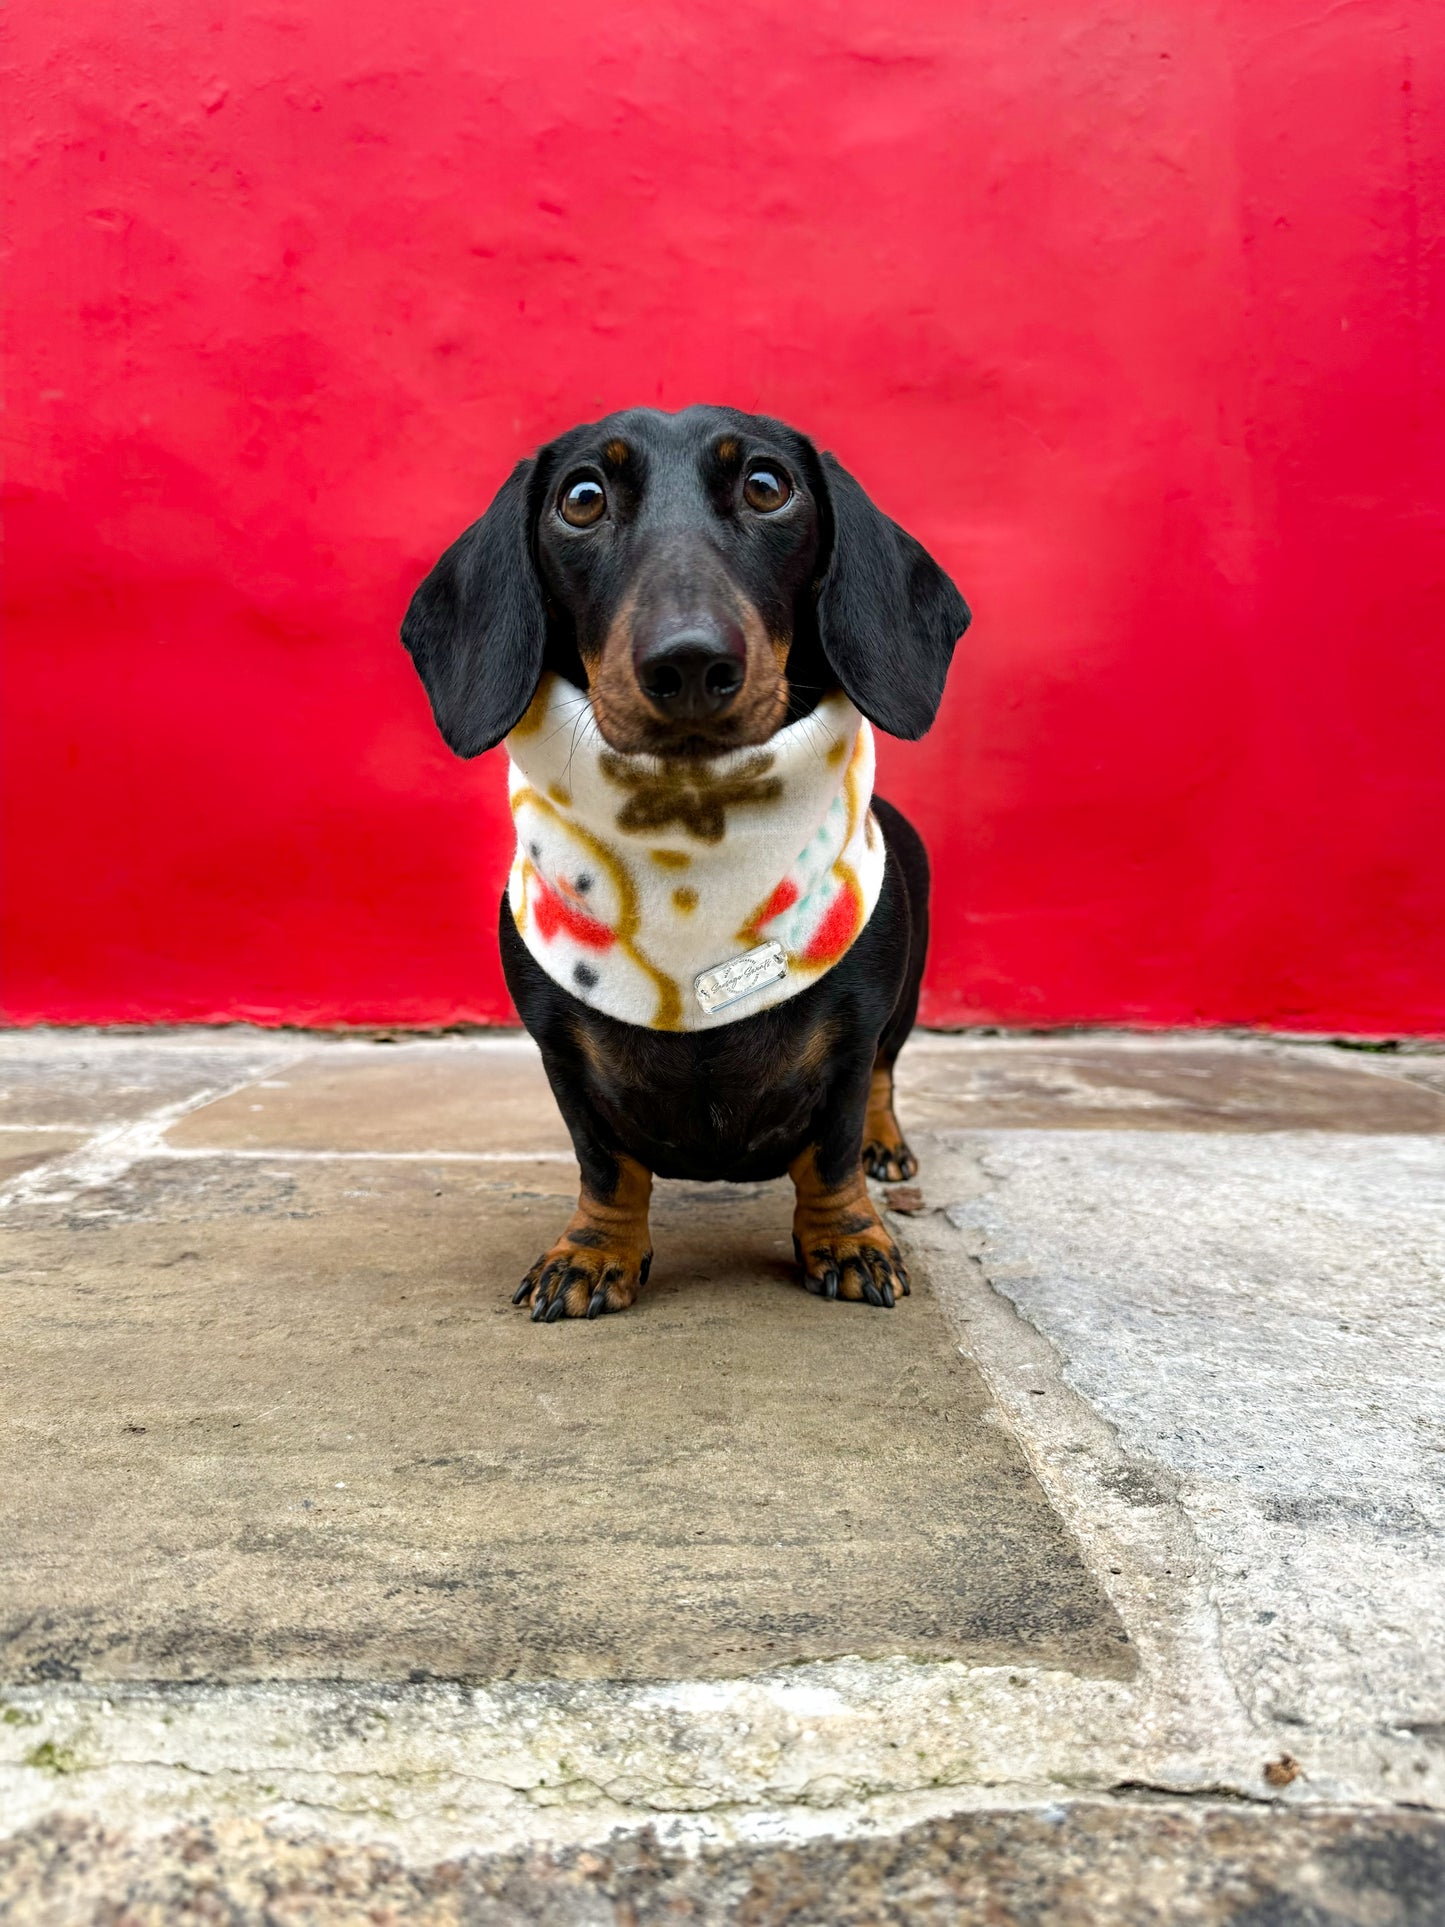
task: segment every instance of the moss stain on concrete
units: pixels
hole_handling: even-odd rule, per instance
[[[23,1757],[23,1765],[58,1776],[73,1774],[83,1769],[83,1763],[73,1750],[51,1740],[45,1740],[30,1749]]]

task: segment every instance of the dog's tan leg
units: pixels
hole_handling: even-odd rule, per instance
[[[865,1301],[875,1306],[892,1308],[897,1295],[910,1293],[907,1273],[897,1246],[882,1223],[866,1188],[861,1167],[856,1167],[838,1186],[827,1185],[819,1173],[817,1147],[810,1147],[789,1167],[796,1191],[793,1227],[795,1251],[807,1290],[823,1297]]]
[[[530,1269],[514,1296],[514,1304],[530,1304],[533,1321],[552,1322],[562,1317],[593,1317],[632,1306],[647,1278],[652,1256],[648,1219],[652,1174],[633,1159],[620,1154],[616,1160],[618,1176],[610,1196],[595,1195],[584,1180],[577,1209],[561,1237]]]
[[[903,1136],[894,1111],[893,1064],[876,1061],[871,1076],[864,1127],[862,1157],[863,1168],[868,1176],[890,1182],[910,1179],[918,1173],[918,1162]]]

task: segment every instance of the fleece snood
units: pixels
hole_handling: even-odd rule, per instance
[[[518,841],[508,892],[516,927],[531,954],[549,975],[584,1003],[619,1020],[659,1030],[700,1030],[739,1020],[802,991],[842,958],[869,919],[881,888],[886,851],[870,806],[875,770],[871,725],[838,693],[762,745],[703,760],[617,754],[601,738],[586,693],[550,675],[510,737],[510,800]]]

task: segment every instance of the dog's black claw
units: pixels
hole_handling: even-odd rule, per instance
[[[531,1313],[531,1322],[542,1322],[547,1314],[548,1302],[545,1296],[539,1292],[534,1302]]]
[[[606,1293],[605,1288],[599,1286],[592,1294],[587,1309],[586,1316],[589,1320],[594,1319],[606,1311]]]
[[[532,1281],[528,1276],[519,1286],[513,1295],[511,1301],[513,1307],[522,1304],[533,1288]]]
[[[824,1286],[821,1280],[804,1271],[802,1280],[804,1287],[809,1294],[816,1296],[822,1295],[824,1291]]]
[[[821,1282],[823,1295],[830,1300],[836,1300],[838,1295],[839,1280],[837,1271],[830,1267],[824,1274]]]
[[[560,1287],[548,1305],[545,1316],[545,1322],[555,1322],[565,1314],[565,1292]]]
[[[884,1308],[893,1309],[895,1304],[895,1285],[901,1286],[901,1267],[895,1258],[891,1259],[876,1251],[870,1250],[864,1254],[864,1262],[867,1274],[881,1297]]]
[[[649,1252],[642,1257],[639,1268],[639,1285],[646,1285],[649,1275],[653,1254]]]
[[[867,1302],[877,1308],[884,1308],[884,1299],[878,1288],[870,1279],[865,1277],[862,1281],[862,1289]]]

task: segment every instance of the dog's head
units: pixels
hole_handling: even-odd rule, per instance
[[[588,690],[601,734],[618,751],[699,757],[762,742],[839,685],[862,713],[890,734],[916,739],[934,720],[955,642],[971,618],[964,599],[924,549],[877,508],[838,462],[779,421],[701,405],[675,414],[633,409],[570,431],[516,467],[485,514],[448,549],[415,593],[402,629],[445,741],[462,757],[488,750],[519,722],[548,667]]]

